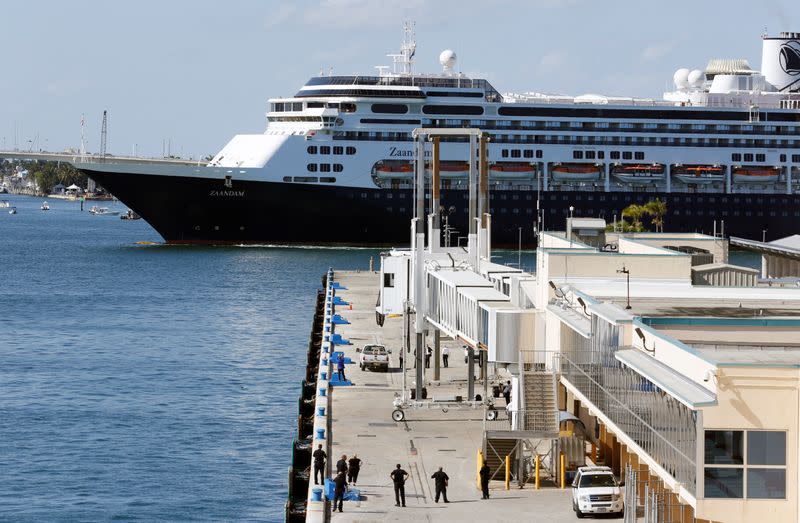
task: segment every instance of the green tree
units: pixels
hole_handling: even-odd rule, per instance
[[[631,204],[622,211],[623,231],[626,232],[644,232],[644,227],[642,221],[642,217],[647,213],[645,206],[636,204]],[[624,218],[630,218],[631,223],[628,227]]]
[[[644,205],[645,212],[651,216],[651,220],[656,232],[663,232],[664,218],[667,212],[667,203],[657,198],[655,200],[651,200]]]

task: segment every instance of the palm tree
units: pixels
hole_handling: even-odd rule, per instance
[[[643,232],[642,216],[647,213],[645,206],[635,204],[631,204],[622,211],[623,221],[623,230],[624,228],[624,217],[630,217],[631,221],[630,232]]]
[[[663,232],[664,218],[667,211],[667,203],[657,198],[655,200],[651,200],[643,206],[645,212],[652,217],[652,222],[655,228],[656,232]]]

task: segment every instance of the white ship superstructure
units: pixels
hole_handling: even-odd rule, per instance
[[[414,71],[416,48],[412,26],[407,24],[401,52],[391,55],[393,63],[370,75],[323,75],[310,78],[294,96],[270,99],[265,133],[235,136],[206,166],[81,164],[84,170],[155,227],[169,242],[248,242],[390,244],[407,243],[413,180],[413,128],[478,128],[491,136],[488,151],[493,238],[497,245],[534,241],[533,224],[563,218],[571,208],[583,215],[615,219],[629,205],[659,198],[667,204],[670,229],[708,232],[724,220],[728,232],[744,237],[792,234],[800,216],[800,33],[786,33],[762,39],[762,71],[755,71],[742,59],[711,59],[704,70],[680,68],[673,76],[674,89],[655,99],[590,94],[571,96],[538,93],[502,94],[484,79],[471,78],[457,71],[454,51],[441,52],[442,72],[422,75]],[[441,149],[442,203],[457,227],[464,228],[469,145],[459,137],[442,137]],[[318,224],[333,215],[338,217],[336,231],[319,232]],[[274,227],[276,216],[284,226]]]

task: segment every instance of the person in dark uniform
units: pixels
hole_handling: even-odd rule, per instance
[[[340,471],[334,479],[335,489],[334,494],[333,507],[333,511],[336,511],[337,507],[337,500],[338,502],[338,511],[342,513],[343,501],[343,496],[345,492],[347,484],[345,474]]]
[[[425,368],[430,368],[430,364],[432,353],[433,352],[430,346],[427,346],[425,354]]]
[[[349,465],[347,475],[348,483],[356,484],[358,476],[360,470],[361,460],[355,455],[347,461]]]
[[[347,455],[342,455],[340,460],[338,461],[336,465],[336,469],[337,473],[342,473],[346,475],[348,471],[347,459]]]
[[[435,480],[435,502],[438,503],[441,494],[444,500],[444,503],[449,503],[447,496],[447,489],[449,477],[443,470],[440,466],[439,470],[430,477]]]
[[[406,479],[409,474],[401,468],[401,464],[397,463],[395,471],[394,469],[390,474],[394,484],[394,490],[396,498],[396,506],[399,506],[406,507],[405,500],[404,486]]]
[[[345,372],[345,363],[343,353],[340,353],[337,362],[337,367],[338,377],[339,381],[346,381]]]
[[[506,405],[510,404],[511,400],[510,401],[512,389],[511,382],[507,381],[503,388],[502,393],[505,399]]]
[[[485,462],[479,471],[481,487],[482,491],[482,499],[489,499],[489,485],[490,475],[491,475],[489,466]]]
[[[322,448],[322,444],[318,444],[318,449],[313,452],[314,466],[314,484],[316,485],[321,483],[324,484],[325,470],[325,461],[327,457],[326,453]],[[319,482],[318,484],[317,476],[319,474]]]

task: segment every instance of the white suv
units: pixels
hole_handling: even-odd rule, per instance
[[[579,468],[572,484],[572,500],[573,508],[578,518],[583,518],[587,514],[603,514],[614,513],[622,515],[624,510],[622,491],[619,484],[610,468],[603,466],[586,466]]]

